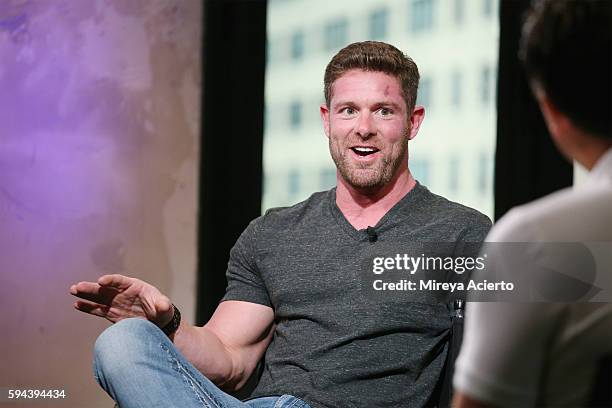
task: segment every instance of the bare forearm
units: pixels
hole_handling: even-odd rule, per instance
[[[231,387],[231,384],[241,381],[237,372],[236,364],[230,352],[217,336],[210,330],[205,327],[196,327],[183,322],[172,338],[176,346],[181,352],[196,368],[217,385],[224,388]]]
[[[239,389],[247,380],[271,341],[274,324],[274,312],[270,306],[243,301],[222,301],[205,327],[196,327],[182,322],[171,338],[182,353],[196,368],[217,385],[227,390]],[[174,319],[173,314],[174,310],[169,298],[161,293],[157,288],[141,280],[121,275],[115,274],[101,276],[97,282],[80,282],[70,287],[70,293],[79,299],[73,304],[76,309],[85,313],[102,317],[114,323],[127,318],[145,318],[160,327],[165,327]]]

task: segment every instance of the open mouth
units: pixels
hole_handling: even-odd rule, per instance
[[[379,151],[379,149],[373,147],[369,147],[355,146],[357,147],[352,147],[351,150],[361,157],[365,157],[375,153]]]

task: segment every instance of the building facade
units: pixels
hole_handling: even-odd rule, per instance
[[[409,145],[409,166],[416,179],[435,193],[478,209],[489,216],[493,215],[493,175],[496,117],[496,86],[499,31],[497,0],[371,0],[327,2],[323,0],[270,0],[268,6],[268,48],[266,82],[266,107],[264,153],[264,193],[262,208],[291,205],[306,198],[315,191],[325,190],[335,185],[336,173],[319,115],[319,106],[323,101],[323,77],[325,66],[337,51],[353,41],[378,40],[393,44],[417,62],[421,77],[417,102],[425,107],[425,120],[418,135]]]

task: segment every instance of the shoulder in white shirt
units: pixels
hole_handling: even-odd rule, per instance
[[[500,406],[516,407],[543,406],[584,406],[588,401],[598,361],[604,356],[612,353],[612,306],[606,303],[468,303],[463,346],[456,364],[454,383],[455,388],[474,398]],[[528,204],[513,209],[496,224],[486,239],[491,242],[602,242],[612,246],[612,148],[596,164],[583,185],[562,190]],[[490,260],[496,267],[513,268],[504,261],[502,265]]]

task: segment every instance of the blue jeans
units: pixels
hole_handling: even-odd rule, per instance
[[[155,324],[143,319],[131,318],[122,320],[105,330],[97,339],[94,352],[94,375],[99,384],[117,403],[121,408],[179,407],[183,408],[200,407],[223,408],[310,408],[307,403],[290,395],[263,397],[243,402],[222,391],[209,380],[184,358],[165,334]]]

